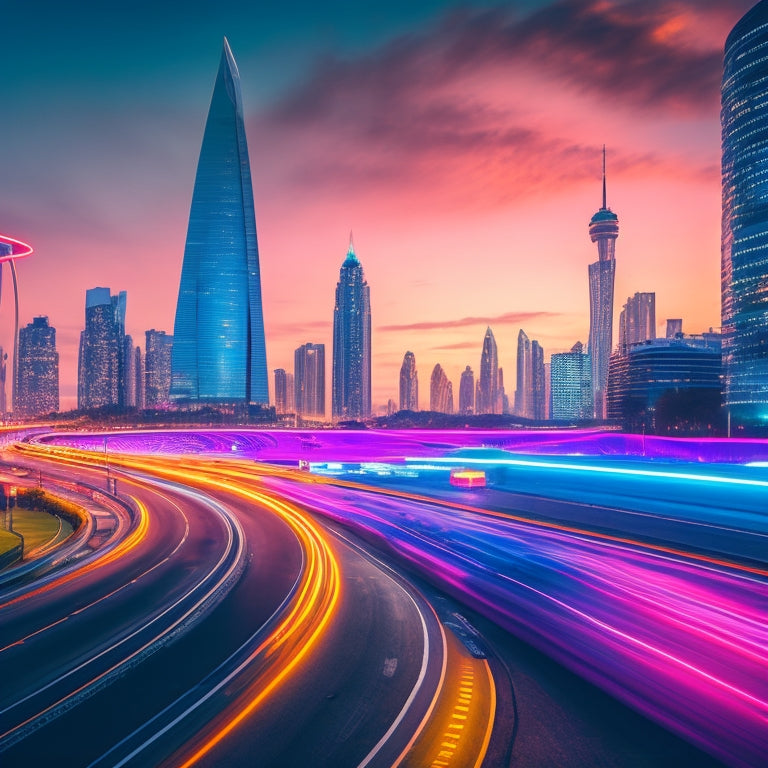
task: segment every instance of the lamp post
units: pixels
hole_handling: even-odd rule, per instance
[[[10,267],[14,293],[14,334],[12,368],[12,383],[11,410],[15,412],[16,406],[18,363],[19,315],[17,274],[14,260],[30,255],[33,251],[32,247],[21,241],[0,234],[0,289],[2,284],[2,264],[8,262]]]

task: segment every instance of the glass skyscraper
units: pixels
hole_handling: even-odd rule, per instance
[[[173,333],[171,397],[175,402],[190,404],[268,404],[268,380],[258,252],[252,186],[242,106],[239,72],[226,38],[208,115],[195,180]]]
[[[348,251],[341,268],[335,296],[333,338],[332,401],[332,414],[334,419],[357,419],[369,417],[371,411],[371,326],[370,289],[364,278],[362,266],[355,253],[351,237]]]
[[[762,0],[739,21],[728,36],[725,46],[721,117],[722,135],[722,246],[721,274],[722,318],[725,405],[738,420],[765,421],[768,417],[768,0]]]
[[[48,414],[59,410],[59,355],[56,350],[55,329],[49,325],[48,317],[35,317],[32,322],[19,331],[18,381],[15,390],[16,402],[14,406],[14,412],[28,417]]]
[[[85,327],[80,336],[78,367],[78,409],[89,409],[111,406],[126,406],[125,374],[126,370],[125,351],[125,326],[127,295],[125,291],[112,296],[108,287],[97,287],[86,291]]]
[[[502,406],[499,396],[499,374],[497,345],[492,330],[488,327],[484,338],[480,366],[480,371],[476,395],[476,413],[483,414],[502,413]]]
[[[619,230],[617,215],[608,208],[606,199],[605,148],[603,148],[603,186],[602,207],[595,213],[590,221],[589,230],[591,241],[598,244],[598,261],[589,265],[590,315],[590,323],[588,347],[591,363],[594,410],[594,416],[599,419],[605,416],[605,393],[612,342],[613,305],[615,273],[615,244]]]
[[[306,343],[295,350],[294,357],[294,394],[295,410],[298,415],[308,419],[324,420],[325,416],[325,344]]]

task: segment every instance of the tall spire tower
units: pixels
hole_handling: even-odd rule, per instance
[[[603,148],[602,206],[590,219],[589,232],[591,241],[597,244],[599,260],[589,265],[590,311],[590,324],[588,350],[591,360],[594,409],[594,417],[600,419],[605,417],[605,390],[607,382],[608,364],[612,346],[613,300],[615,276],[615,242],[619,233],[618,216],[607,207],[606,180],[605,145]]]
[[[333,336],[332,399],[332,414],[334,419],[351,420],[367,418],[371,412],[371,323],[370,290],[365,279],[362,266],[355,253],[351,232],[350,241],[346,257],[341,267],[335,296]]]
[[[239,71],[225,37],[202,143],[192,199],[175,320],[172,356],[171,399],[191,405],[206,403],[244,405],[268,403],[268,386],[259,261],[251,176],[243,115]]]

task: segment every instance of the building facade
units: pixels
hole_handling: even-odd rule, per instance
[[[171,366],[174,337],[163,331],[152,329],[145,331],[144,376],[144,393],[145,407],[153,409],[164,409],[169,407],[170,403],[171,373]]]
[[[523,418],[530,418],[530,413],[532,402],[532,393],[531,344],[529,338],[522,328],[518,334],[516,369],[516,382],[514,414]]]
[[[34,417],[59,411],[59,355],[56,349],[55,328],[50,326],[47,317],[36,317],[30,324],[19,330],[19,339],[17,373],[18,379],[15,391],[16,401],[13,412],[25,417]]]
[[[399,398],[400,410],[419,411],[418,400],[418,376],[416,368],[414,353],[407,351],[400,369],[399,388]]]
[[[593,389],[591,379],[592,366],[588,354],[583,351],[583,345],[578,341],[569,352],[552,354],[550,361],[551,389],[551,418],[557,420],[584,420],[593,418]]]
[[[298,415],[306,419],[325,420],[325,344],[317,344],[307,343],[295,350],[294,359],[294,396],[295,410]]]
[[[618,216],[607,207],[605,165],[605,147],[603,153],[603,192],[602,207],[593,215],[589,225],[590,240],[597,244],[598,260],[589,265],[590,313],[590,323],[588,349],[592,368],[591,373],[594,407],[593,411],[596,418],[604,418],[606,414],[604,396],[607,380],[609,360],[612,349],[612,333],[615,272],[615,242],[619,234]]]
[[[430,410],[433,411],[448,414],[452,414],[454,409],[452,384],[439,363],[435,365],[432,373],[430,383]]]
[[[765,61],[768,49],[768,2],[762,0],[743,16],[726,38],[721,98],[722,163],[721,315],[724,368],[724,400],[729,413],[739,421],[764,424],[768,414],[768,224],[768,77]]]
[[[281,415],[295,412],[294,383],[294,379],[293,374],[286,371],[285,369],[280,368],[274,370],[274,379],[275,407],[276,413]]]
[[[625,355],[613,355],[607,393],[608,417],[622,421],[626,429],[655,428],[656,410],[662,398],[676,397],[677,405],[683,402],[679,396],[682,392],[691,395],[710,393],[714,398],[715,411],[719,409],[723,369],[720,334],[710,333],[696,336],[649,340],[632,346]]]
[[[499,395],[499,377],[498,352],[496,342],[492,330],[488,327],[485,334],[481,356],[480,369],[476,395],[476,414],[490,414],[502,412],[502,406]]]
[[[335,420],[350,420],[367,418],[371,412],[371,325],[370,288],[365,280],[362,266],[355,253],[351,237],[346,257],[341,267],[335,295],[333,334],[332,415]]]
[[[112,297],[109,288],[97,287],[86,291],[85,327],[80,336],[78,363],[78,408],[84,410],[111,406],[124,407],[126,403],[125,321],[127,301],[125,290]]]
[[[226,38],[204,132],[193,192],[173,333],[171,399],[183,406],[194,407],[203,404],[241,405],[268,404],[268,381],[259,260],[251,176],[243,115],[239,72]]]
[[[459,391],[459,413],[464,414],[474,414],[474,409],[475,385],[474,373],[468,364],[461,375]]]
[[[618,347],[621,352],[626,352],[632,345],[656,338],[655,303],[655,292],[636,292],[633,297],[629,297],[620,315],[619,324]]]

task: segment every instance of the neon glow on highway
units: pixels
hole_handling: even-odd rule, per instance
[[[760,461],[767,447],[758,443],[708,446],[714,455],[738,454],[741,464],[674,464],[669,443],[663,443],[665,465],[645,463],[641,457],[524,457],[459,445],[460,438],[442,435],[421,443],[416,435],[408,435],[408,451],[402,436],[368,435],[363,460],[421,465],[413,492],[400,491],[371,473],[362,487],[355,475],[328,477],[241,461],[217,463],[210,471],[238,474],[238,481],[256,474],[275,496],[294,500],[395,550],[413,569],[620,699],[734,766],[756,766],[768,751],[768,631],[768,583],[765,558],[768,524],[764,511],[768,478],[763,467],[743,465],[743,460]],[[112,450],[152,451],[160,456],[203,444],[211,456],[250,458],[280,455],[280,459],[334,461],[334,433],[306,437],[226,431],[203,433],[180,432],[109,436]],[[658,539],[647,543],[634,536],[594,532],[576,525],[526,519],[525,497],[515,496],[521,506],[506,510],[484,510],[482,490],[460,498],[448,484],[449,468],[463,465],[501,472],[492,480],[496,488],[582,503],[588,515],[612,515],[628,509],[632,525],[648,525]],[[340,435],[337,456],[347,462],[362,443],[359,436]],[[738,561],[731,548],[749,542],[754,560]],[[689,537],[668,545],[662,536],[668,532]],[[725,542],[724,557],[705,549]],[[78,436],[53,438],[75,447]],[[83,446],[91,447],[100,436],[83,436]]]

